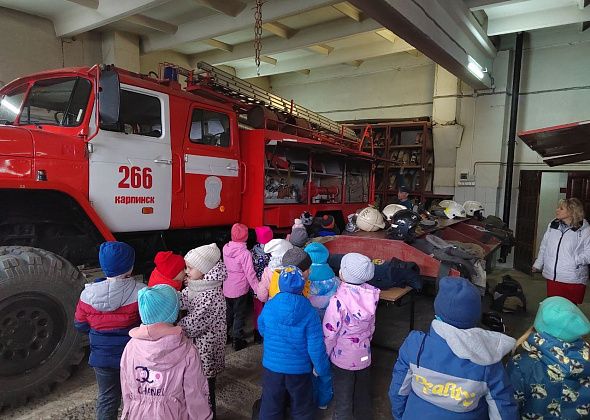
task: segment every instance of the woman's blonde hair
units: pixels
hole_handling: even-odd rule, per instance
[[[581,226],[585,217],[584,207],[581,201],[577,198],[570,198],[568,199],[561,199],[559,202],[558,207],[564,208],[571,214],[572,220],[572,226]]]

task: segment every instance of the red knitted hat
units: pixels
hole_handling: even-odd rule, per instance
[[[155,257],[154,260],[156,267],[161,274],[171,279],[175,278],[179,273],[185,269],[185,263],[184,258],[180,255],[175,254],[171,251],[167,251],[165,252],[158,252]]]
[[[231,237],[232,241],[237,242],[246,242],[248,238],[248,228],[244,224],[236,223],[232,226],[231,231]]]

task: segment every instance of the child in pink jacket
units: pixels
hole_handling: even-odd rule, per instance
[[[124,405],[122,419],[136,420],[155,419],[205,420],[213,419],[208,400],[208,384],[203,372],[200,358],[197,349],[183,333],[181,327],[173,325],[178,316],[180,304],[177,291],[169,285],[157,285],[142,289],[138,293],[138,303],[142,326],[130,330],[131,339],[125,348],[121,360],[121,387]]]
[[[248,306],[249,290],[251,287],[255,294],[257,293],[258,280],[253,265],[252,256],[246,245],[248,237],[248,229],[244,224],[236,223],[231,227],[231,241],[223,247],[223,259],[226,266],[228,275],[226,280],[223,284],[223,293],[226,299],[227,309],[226,317],[228,330],[231,328],[234,349],[237,351],[246,347],[247,343],[244,339],[244,332],[243,330]]]
[[[343,257],[340,270],[341,283],[336,293],[330,300],[323,321],[324,338],[326,349],[332,363],[333,371],[334,401],[334,418],[352,418],[368,420],[372,419],[372,413],[370,391],[371,386],[370,377],[371,353],[370,342],[375,329],[375,314],[379,298],[379,290],[365,283],[372,279],[374,274],[374,265],[368,257],[357,253],[349,253]]]

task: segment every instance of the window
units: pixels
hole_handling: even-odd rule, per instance
[[[24,105],[20,119],[20,124],[53,125],[72,127],[78,126],[82,123],[91,90],[91,84],[88,80],[80,78],[57,78],[37,81],[31,88]]]
[[[0,124],[12,124],[15,120],[20,111],[21,106],[28,86],[24,85],[20,86],[4,96],[0,100]]]
[[[192,114],[191,125],[189,136],[191,142],[199,144],[221,147],[230,147],[229,115],[208,110],[195,109]]]
[[[127,134],[133,134],[152,137],[161,137],[162,133],[161,102],[157,97],[127,90],[121,89],[120,94],[119,123],[113,126],[109,126],[101,125],[101,129],[124,132]]]

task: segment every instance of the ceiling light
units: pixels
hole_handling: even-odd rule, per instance
[[[468,70],[480,80],[482,80],[484,76],[484,73],[487,72],[487,69],[483,69],[471,56],[468,56],[468,58],[469,62],[467,66]]]

